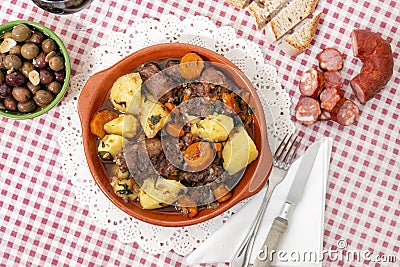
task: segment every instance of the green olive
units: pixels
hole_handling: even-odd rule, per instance
[[[39,48],[36,44],[32,43],[25,43],[21,48],[21,55],[26,59],[30,60],[36,57],[39,53]]]
[[[52,51],[56,50],[57,46],[54,40],[50,39],[47,39],[42,42],[42,50],[46,53],[50,53]]]
[[[24,24],[20,24],[13,28],[12,33],[11,31],[12,37],[13,39],[18,42],[22,42],[30,38],[32,33],[31,29],[26,25]]]
[[[64,69],[64,65],[65,65],[63,57],[59,56],[53,56],[55,57],[51,57],[49,61],[49,66],[52,70],[56,71],[60,71],[60,70]]]
[[[22,65],[22,61],[20,57],[16,55],[7,55],[4,60],[4,64],[5,68],[9,69],[13,69],[12,68],[16,70],[20,68]]]

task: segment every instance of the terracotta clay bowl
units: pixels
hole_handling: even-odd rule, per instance
[[[127,214],[145,222],[157,225],[173,227],[193,225],[210,219],[224,212],[242,200],[251,196],[261,190],[268,178],[272,165],[272,155],[268,144],[266,123],[262,105],[254,88],[249,80],[236,66],[223,56],[204,48],[188,44],[173,43],[169,44],[161,44],[145,48],[133,53],[109,68],[93,75],[84,86],[78,101],[78,110],[81,121],[84,149],[89,168],[97,184],[110,201]],[[201,209],[195,218],[187,218],[176,212],[157,210],[143,210],[138,203],[126,203],[114,193],[104,166],[97,153],[98,138],[90,132],[90,121],[94,113],[102,107],[114,82],[121,76],[135,70],[143,63],[170,58],[179,58],[190,52],[197,52],[204,60],[228,66],[225,72],[235,82],[237,86],[250,92],[250,105],[254,110],[254,140],[259,152],[258,158],[248,166],[242,177],[232,191],[233,195],[230,199],[220,204],[217,209]]]

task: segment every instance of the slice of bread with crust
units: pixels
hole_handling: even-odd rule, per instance
[[[304,24],[292,34],[281,42],[279,46],[286,54],[291,56],[295,56],[305,51],[309,47],[312,40],[317,29],[322,12],[320,12],[311,19]]]
[[[265,28],[266,38],[266,43],[270,44],[279,39],[290,30],[303,20],[313,13],[316,7],[318,0],[293,0],[284,8],[267,24]]]
[[[259,29],[260,29],[274,17],[289,1],[290,0],[264,0],[262,3],[261,0],[256,0],[249,5],[247,9],[250,13],[252,13],[255,18],[258,30]]]
[[[238,8],[244,8],[248,6],[251,0],[225,0],[225,2],[229,4]]]

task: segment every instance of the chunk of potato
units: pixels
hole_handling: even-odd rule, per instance
[[[234,123],[232,118],[228,116],[221,114],[214,114],[209,116],[204,119],[197,122],[192,125],[191,130],[192,133],[208,141],[213,142],[221,142],[226,140],[234,126]]]
[[[143,209],[155,209],[167,206],[172,204],[176,201],[183,195],[187,192],[187,188],[178,181],[174,180],[170,180],[159,177],[160,178],[149,178],[144,180],[143,184],[140,189],[139,196],[140,203]]]
[[[138,198],[140,189],[133,177],[126,178],[122,178],[114,177],[113,176],[111,184],[116,195],[120,197],[126,202],[134,201],[134,200]]]
[[[111,89],[110,94],[110,101],[113,106],[119,111],[131,114],[139,114],[140,109],[141,97],[141,92],[142,80],[139,73],[129,73],[118,78],[114,83]]]
[[[231,175],[235,174],[244,168],[258,157],[258,151],[253,141],[246,131],[244,127],[238,127],[234,133],[230,137],[224,147],[222,153],[223,161],[224,159],[223,165],[224,169]]]
[[[146,137],[151,138],[155,137],[155,136],[170,119],[168,109],[154,98],[154,97],[148,94],[143,97],[142,102],[140,118],[140,122],[146,136]]]
[[[118,152],[122,150],[123,146],[123,137],[119,135],[111,134],[107,135],[105,135],[100,141],[98,147],[98,152],[101,158],[105,160],[112,160]]]
[[[104,129],[107,134],[114,134],[121,135],[126,138],[132,138],[136,136],[137,131],[138,127],[140,127],[138,119],[132,115],[126,114],[121,114],[116,118],[112,120],[104,125]]]
[[[117,164],[114,164],[111,169],[111,171],[115,176],[115,177],[120,179],[124,179],[128,178],[129,174],[129,171],[124,172],[119,168]]]

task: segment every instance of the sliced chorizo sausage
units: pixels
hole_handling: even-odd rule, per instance
[[[300,82],[299,87],[300,92],[303,96],[318,97],[324,86],[324,78],[323,73],[314,68],[311,68],[302,74]]]
[[[327,48],[320,52],[317,56],[317,60],[318,58],[320,68],[324,70],[331,71],[337,71],[343,68],[343,57],[342,55],[337,49],[333,48]]]
[[[319,101],[311,97],[308,97],[304,96],[299,99],[298,105],[297,103],[295,110],[295,114],[296,120],[306,125],[310,125],[314,123],[318,120],[321,113],[321,109],[320,106]]]
[[[342,88],[342,77],[339,71],[325,71],[327,72],[323,72],[323,74],[325,82],[325,87],[328,88],[335,88],[339,89]]]
[[[332,88],[326,88],[321,92],[320,97],[321,104],[321,108],[328,111],[332,111],[333,109],[337,104],[343,97],[344,95],[344,91],[340,89]]]
[[[331,112],[331,118],[335,121],[344,126],[348,126],[354,123],[358,120],[360,112],[359,107],[352,101],[348,99],[343,99],[340,104],[336,106],[333,112]]]
[[[330,112],[325,110],[321,110],[320,120],[323,121],[331,120],[332,119],[331,114]]]

